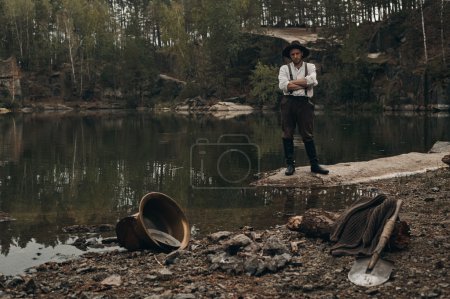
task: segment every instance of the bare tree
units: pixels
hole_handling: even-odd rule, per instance
[[[424,52],[425,64],[429,63],[428,62],[428,57],[427,48],[426,37],[425,24],[424,20],[423,5],[423,0],[419,0],[420,12],[421,12],[422,30],[423,36],[424,48]]]
[[[443,64],[446,65],[445,53],[444,40],[444,27],[443,18],[444,4],[444,0],[441,0],[441,9],[440,14],[441,32],[441,42],[442,56]]]

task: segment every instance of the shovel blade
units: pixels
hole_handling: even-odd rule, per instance
[[[348,275],[349,280],[356,285],[370,287],[380,285],[388,280],[393,269],[393,263],[380,259],[379,259],[374,268],[370,272],[366,272],[368,265],[370,261],[370,258],[363,258],[355,260],[355,261]]]

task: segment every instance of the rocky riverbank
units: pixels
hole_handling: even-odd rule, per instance
[[[395,265],[390,281],[380,286],[369,288],[355,286],[346,278],[353,262],[353,257],[334,258],[329,254],[330,244],[320,239],[307,238],[300,233],[289,231],[284,225],[259,231],[247,226],[236,232],[219,232],[206,236],[193,238],[187,250],[166,254],[147,251],[139,252],[115,251],[104,253],[88,253],[77,259],[58,263],[47,263],[31,269],[26,274],[12,277],[0,275],[0,298],[31,297],[72,298],[268,298],[450,298],[448,273],[449,265],[448,253],[450,248],[449,229],[450,169],[446,168],[413,176],[359,184],[360,188],[388,195],[405,201],[399,217],[410,225],[412,237],[408,249],[386,253],[383,258],[394,261]]]

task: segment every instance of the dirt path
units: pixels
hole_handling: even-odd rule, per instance
[[[302,44],[303,43],[313,42],[317,40],[318,36],[317,32],[310,31],[312,29],[300,28],[271,28],[266,30],[263,34],[264,35],[270,36],[282,39],[288,42],[291,42],[295,40],[299,40]]]
[[[175,82],[179,84],[185,85],[187,84],[186,81],[181,80],[170,76],[168,75],[163,74],[159,74],[159,77],[164,80],[171,81]]]

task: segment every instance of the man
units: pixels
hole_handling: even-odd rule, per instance
[[[321,174],[327,174],[330,172],[319,165],[313,138],[314,104],[311,103],[310,99],[313,95],[313,87],[318,85],[316,77],[316,69],[314,64],[304,62],[304,60],[309,54],[309,49],[301,45],[299,41],[294,41],[282,51],[282,55],[292,61],[289,64],[281,66],[278,77],[279,81],[279,87],[283,92],[284,95],[281,102],[281,107],[282,135],[284,151],[287,167],[285,175],[292,175],[295,171],[294,148],[293,137],[297,125],[302,138],[311,166],[311,172]]]

